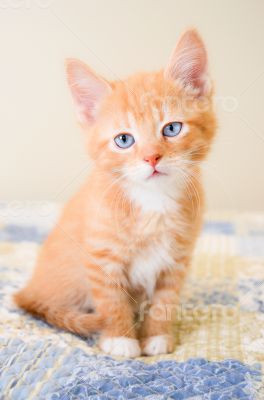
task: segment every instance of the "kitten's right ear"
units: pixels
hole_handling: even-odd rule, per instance
[[[201,95],[209,94],[211,89],[210,79],[209,79],[208,75],[207,56],[204,44],[198,32],[194,29],[189,29],[181,36],[172,54],[168,64],[164,72],[165,78],[173,80],[180,80],[184,86],[192,87],[196,92],[198,96]]]
[[[99,77],[84,63],[76,59],[67,59],[66,62],[67,79],[76,107],[79,122],[83,125],[94,123],[100,105],[104,97],[111,92],[110,84],[100,77]]]

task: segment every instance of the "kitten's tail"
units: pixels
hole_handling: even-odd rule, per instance
[[[83,336],[87,336],[92,333],[102,330],[105,326],[107,322],[106,316],[105,318],[95,313],[85,313],[77,310],[69,309],[68,310],[64,307],[45,306],[28,297],[28,292],[25,296],[25,292],[22,290],[14,295],[14,299],[17,305],[27,311],[34,315],[45,319],[49,323],[61,329],[64,329]]]

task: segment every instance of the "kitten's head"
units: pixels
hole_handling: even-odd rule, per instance
[[[206,156],[215,130],[215,122],[211,104],[212,90],[207,69],[207,57],[203,42],[195,30],[189,30],[182,35],[178,42],[165,69],[159,72],[141,73],[134,75],[123,81],[108,82],[95,74],[82,62],[72,59],[68,60],[67,65],[68,81],[76,105],[80,123],[87,132],[89,153],[98,165],[106,171],[112,173],[129,184],[144,186],[151,188],[157,185],[161,187],[175,183],[181,176],[184,181],[184,174]]]

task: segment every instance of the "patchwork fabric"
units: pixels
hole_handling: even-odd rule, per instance
[[[21,204],[0,204],[0,400],[68,400],[77,399],[188,399],[199,400],[264,399],[263,371],[264,363],[264,215],[250,214],[233,215],[226,213],[208,215],[200,238],[197,244],[191,269],[182,293],[181,303],[176,310],[175,336],[176,344],[173,354],[151,357],[140,357],[135,360],[107,357],[97,348],[97,335],[85,339],[57,329],[19,310],[12,301],[12,293],[22,286],[31,274],[39,247],[58,216],[59,208],[55,203]]]

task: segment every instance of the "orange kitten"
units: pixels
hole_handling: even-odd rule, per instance
[[[81,189],[67,204],[58,223],[42,247],[33,277],[25,288],[15,295],[16,304],[28,311],[42,317],[55,326],[83,335],[88,335],[94,331],[101,331],[100,347],[106,353],[134,358],[141,354],[154,355],[173,351],[172,320],[158,316],[157,312],[177,303],[182,282],[189,265],[192,252],[201,224],[203,201],[199,164],[206,156],[215,131],[215,121],[211,103],[212,91],[208,77],[206,52],[201,39],[195,30],[188,30],[180,39],[166,68],[159,72],[135,74],[124,81],[108,82],[95,74],[84,63],[72,59],[67,62],[68,81],[77,109],[80,123],[87,132],[89,155],[94,161],[94,166],[86,182]],[[141,323],[136,329],[136,318]]]

